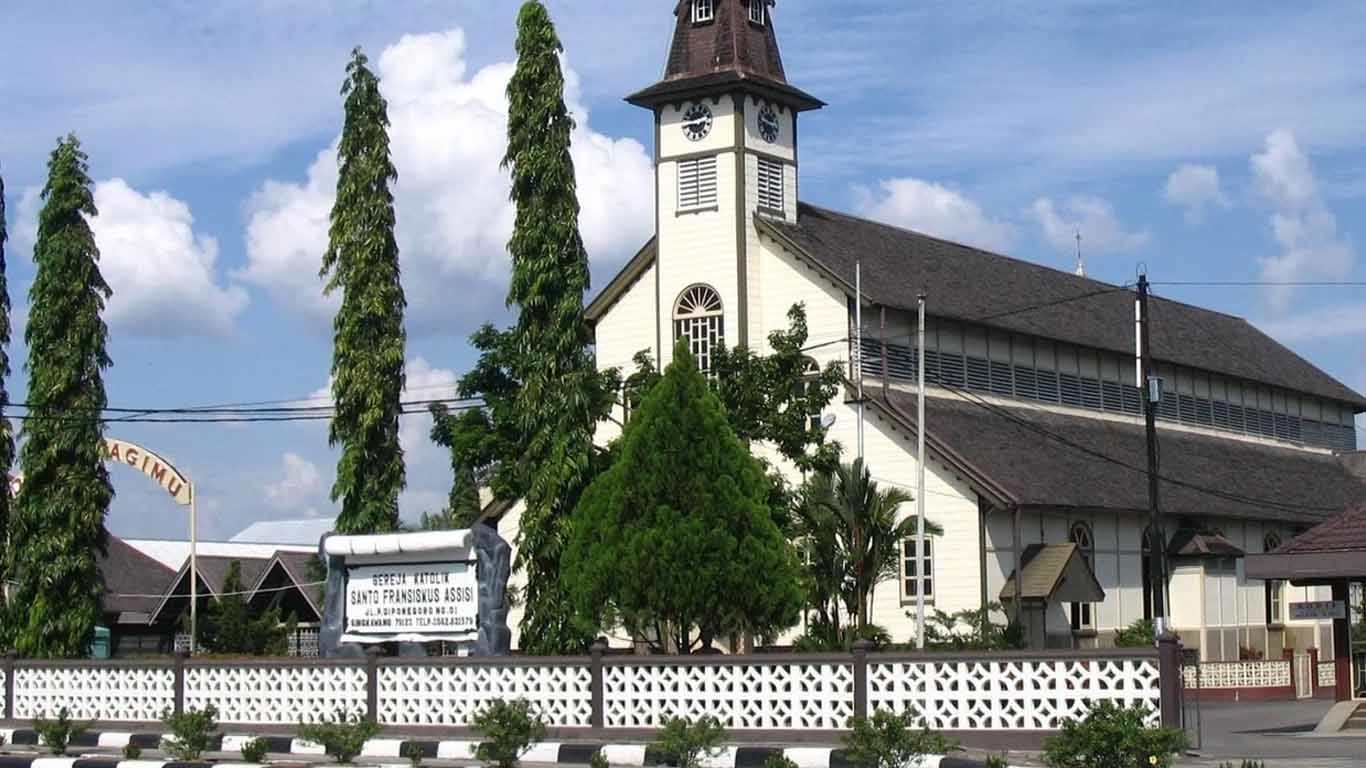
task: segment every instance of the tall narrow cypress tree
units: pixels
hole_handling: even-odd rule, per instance
[[[15,449],[11,423],[4,414],[9,402],[7,383],[10,372],[9,345],[11,338],[11,323],[10,319],[11,303],[7,285],[7,267],[5,251],[7,236],[4,180],[0,175],[0,480],[5,483],[0,489],[0,548],[0,584],[4,583],[8,571],[11,554],[7,545],[11,510],[11,499],[8,480],[12,469]],[[3,590],[0,588],[0,610],[4,604]]]
[[[103,458],[103,411],[107,403],[102,373],[112,362],[106,351],[107,328],[100,314],[112,292],[99,270],[99,252],[87,218],[97,215],[85,154],[74,134],[60,140],[50,159],[34,254],[37,270],[29,295],[30,313],[26,330],[29,414],[21,456],[24,479],[11,520],[12,576],[16,584],[11,615],[14,645],[23,656],[72,657],[83,655],[100,615],[101,581],[97,568],[97,553],[104,550],[107,535],[103,521],[114,494]]]
[[[508,246],[513,265],[508,302],[520,310],[513,338],[513,376],[521,385],[515,409],[524,441],[522,457],[526,491],[518,566],[526,572],[525,615],[521,626],[524,650],[533,653],[565,653],[583,649],[590,640],[574,627],[572,606],[558,575],[567,517],[592,477],[593,438],[600,380],[590,352],[592,337],[584,315],[583,297],[590,280],[588,260],[579,231],[575,175],[570,150],[573,123],[563,99],[564,80],[558,57],[563,48],[546,9],[539,1],[528,0],[518,15],[517,67],[509,85],[508,148],[503,163],[511,172],[511,198],[517,207],[514,230]]]
[[[334,321],[333,394],[336,411],[330,427],[329,444],[342,447],[331,497],[342,504],[336,530],[345,533],[375,533],[395,530],[398,525],[398,497],[405,484],[403,453],[399,440],[399,421],[404,383],[405,332],[402,319],[406,303],[400,281],[399,251],[394,233],[395,215],[390,184],[398,177],[390,156],[387,109],[376,75],[369,68],[360,48],[354,49],[341,92],[345,99],[345,120],[338,152],[340,169],[328,243],[320,274],[327,279],[324,292],[342,291],[342,303]]]

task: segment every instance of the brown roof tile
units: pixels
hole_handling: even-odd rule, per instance
[[[1337,516],[1323,522],[1296,537],[1275,551],[1275,554],[1308,554],[1357,550],[1366,550],[1366,504],[1352,508]]]

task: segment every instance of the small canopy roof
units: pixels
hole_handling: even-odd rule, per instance
[[[1312,528],[1270,553],[1248,555],[1245,560],[1245,573],[1248,578],[1263,579],[1287,579],[1297,584],[1305,585],[1352,579],[1366,578],[1366,504],[1350,509]]]
[[[1177,531],[1172,538],[1168,551],[1169,555],[1175,557],[1220,558],[1237,558],[1245,556],[1245,552],[1220,533],[1184,528]]]
[[[1020,596],[1022,603],[1080,602],[1101,602],[1104,598],[1104,591],[1075,543],[1055,544],[1032,544],[1022,552],[1023,574],[1021,579]],[[1000,601],[1009,603],[1014,601],[1016,572],[1012,572],[1000,593]]]

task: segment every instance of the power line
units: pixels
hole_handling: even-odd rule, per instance
[[[1366,282],[1358,281],[1213,281],[1198,280],[1194,281],[1150,281],[1150,285],[1201,287],[1333,287],[1358,288],[1366,287]]]

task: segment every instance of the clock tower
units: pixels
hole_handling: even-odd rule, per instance
[[[651,110],[654,116],[656,177],[656,256],[654,272],[657,344],[663,366],[670,361],[675,341],[685,338],[704,369],[709,366],[710,352],[718,346],[751,346],[761,343],[767,331],[748,307],[757,305],[762,291],[756,215],[796,220],[798,179],[797,115],[824,106],[821,101],[787,83],[773,25],[773,0],[679,0],[675,7],[676,25],[663,80],[628,97],[630,103]]]

